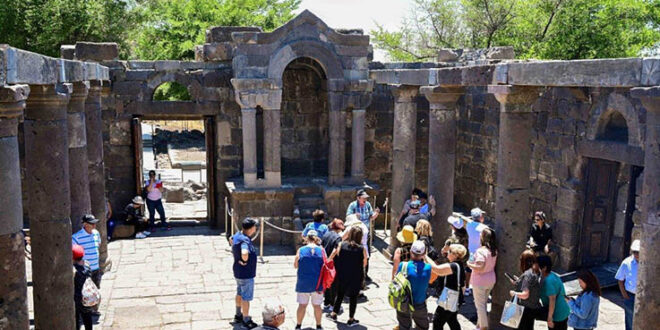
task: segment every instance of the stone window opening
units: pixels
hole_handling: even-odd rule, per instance
[[[628,126],[625,118],[620,112],[616,111],[610,111],[609,113],[605,114],[601,120],[601,124],[598,131],[596,138],[597,140],[606,141],[616,142],[626,144],[628,144],[629,140],[628,131]]]
[[[175,81],[169,81],[161,84],[154,90],[153,101],[192,101],[192,98],[186,86],[183,85]]]

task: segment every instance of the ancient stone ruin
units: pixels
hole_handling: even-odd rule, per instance
[[[373,63],[368,36],[359,31],[335,31],[307,10],[271,33],[252,27],[215,27],[208,30],[205,44],[196,47],[196,61],[118,61],[117,45],[79,42],[72,46],[63,46],[60,60],[0,45],[0,251],[0,328],[28,329],[22,230],[28,224],[32,240],[36,328],[68,329],[73,327],[73,305],[61,303],[72,294],[70,253],[72,231],[80,227],[80,215],[90,212],[104,220],[106,196],[117,209],[141,191],[140,120],[199,119],[205,120],[210,226],[224,228],[226,197],[237,219],[247,216],[288,217],[320,206],[332,216],[344,217],[347,204],[354,199],[356,189],[368,185],[379,206],[389,197],[392,219],[382,219],[394,227],[403,203],[414,187],[421,187],[435,197],[439,206],[431,225],[438,238],[449,234],[445,219],[455,210],[479,206],[488,212],[499,235],[498,279],[505,270],[516,269],[534,210],[546,211],[560,249],[560,268],[567,270],[624,259],[632,238],[642,239],[641,259],[635,321],[637,330],[658,314],[660,290],[657,280],[660,262],[651,252],[660,250],[660,58],[640,58],[568,61],[521,61],[512,59],[512,49],[468,50],[443,50],[435,63]],[[186,85],[192,101],[154,101],[154,90],[166,81]],[[493,294],[493,311],[501,311],[508,288],[497,286]],[[105,262],[105,234],[100,256]]]

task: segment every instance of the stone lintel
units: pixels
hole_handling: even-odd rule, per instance
[[[71,82],[91,80],[109,80],[110,76],[109,72],[109,68],[98,64],[50,57],[35,53],[19,49],[4,44],[0,46],[0,85],[19,84],[39,85],[54,84],[60,82]]]
[[[21,116],[25,107],[25,102],[27,99],[30,92],[30,87],[27,85],[13,85],[7,86],[0,87],[0,118],[12,118]]]
[[[369,74],[369,78],[379,84],[390,84],[413,85],[417,86],[434,85],[436,84],[437,76],[437,71],[426,69],[388,69],[386,70],[370,70]]]
[[[627,58],[621,59],[574,60],[570,61],[536,61],[505,64],[508,68],[508,84],[514,85],[537,86],[560,86],[564,87],[579,86],[608,87],[632,87],[642,85],[642,58]],[[647,83],[651,83],[651,79],[647,78]]]
[[[432,110],[452,110],[458,100],[464,93],[464,88],[460,87],[427,86],[420,87],[420,93],[426,97]]]
[[[641,147],[632,146],[625,144],[613,142],[592,140],[582,140],[577,143],[577,150],[579,154],[586,157],[599,158],[637,166],[644,166],[644,152]]]
[[[488,85],[488,92],[494,95],[500,104],[502,105],[501,110],[504,112],[532,112],[531,106],[538,98],[540,96],[541,88],[537,87],[514,86],[510,85]]]
[[[418,95],[419,90],[418,86],[410,85],[391,85],[391,92],[395,99],[395,103],[410,103],[414,102],[414,98]]]

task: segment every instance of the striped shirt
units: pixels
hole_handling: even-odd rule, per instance
[[[99,269],[99,247],[101,242],[101,238],[99,232],[94,228],[91,234],[87,233],[84,228],[72,235],[72,244],[76,244],[81,245],[84,249],[85,254],[83,259],[88,262],[91,270],[94,271]]]

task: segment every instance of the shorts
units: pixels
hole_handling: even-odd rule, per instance
[[[297,301],[299,304],[306,305],[309,303],[311,297],[312,306],[313,305],[314,305],[318,306],[322,304],[324,299],[323,293],[321,292],[312,292],[310,293],[297,293]]]
[[[236,279],[237,285],[237,291],[236,295],[241,297],[242,300],[248,302],[253,300],[254,286],[254,278],[250,278],[248,279]]]

